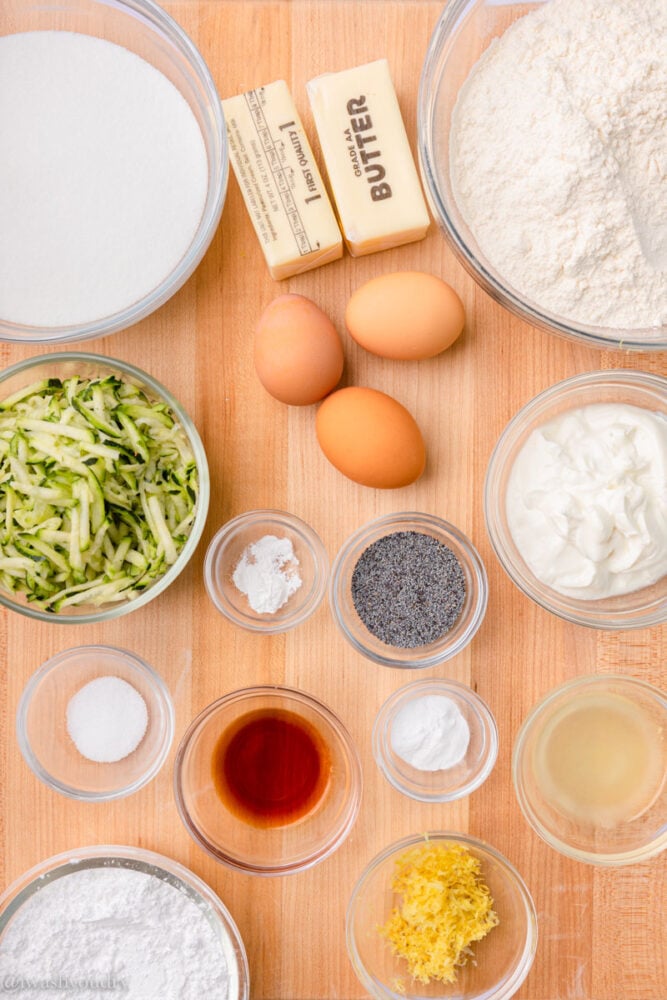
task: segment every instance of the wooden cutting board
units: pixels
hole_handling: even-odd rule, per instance
[[[159,311],[133,328],[84,347],[136,363],[165,383],[193,415],[205,443],[211,469],[213,498],[205,535],[190,565],[168,592],[147,607],[116,621],[92,627],[35,624],[15,614],[0,612],[0,652],[6,667],[0,678],[0,832],[3,886],[46,856],[82,845],[126,842],[162,852],[192,868],[218,892],[237,921],[248,952],[254,1000],[355,1000],[365,995],[346,958],[343,915],[351,888],[366,862],[390,841],[432,828],[465,831],[489,840],[517,866],[534,894],[540,937],[534,967],[517,996],[526,1000],[663,1000],[667,993],[664,916],[667,900],[664,860],[606,872],[565,859],[544,845],[529,829],[516,804],[510,777],[511,744],[531,705],[557,683],[579,674],[620,671],[665,685],[665,629],[608,635],[569,625],[532,604],[509,582],[491,551],[482,514],[482,485],[489,454],[506,421],[538,391],[567,376],[599,368],[631,367],[667,374],[666,356],[599,352],[549,336],[515,319],[483,293],[456,261],[434,223],[424,242],[357,260],[349,258],[278,285],[271,281],[232,176],[221,225],[201,266],[179,293]],[[159,670],[170,685],[177,712],[176,743],[195,714],[219,695],[240,687],[267,682],[298,686],[328,703],[348,725],[362,756],[365,787],[359,822],[338,853],[311,871],[285,878],[256,879],[221,868],[192,843],[178,819],[172,791],[172,767],[176,745],[158,779],[130,799],[99,805],[75,803],[48,790],[28,771],[16,744],[14,722],[17,701],[30,674],[50,655],[81,642],[107,642],[135,650]],[[201,569],[207,542],[229,517],[265,505],[291,510],[317,528],[332,559],[347,535],[371,517],[401,509],[430,511],[452,521],[473,539],[489,569],[490,601],[484,625],[465,653],[422,676],[447,676],[474,685],[496,714],[501,738],[497,766],[484,786],[463,802],[429,806],[403,798],[380,776],[371,755],[370,733],[376,711],[387,696],[409,679],[400,671],[377,667],[352,651],[336,631],[326,601],[311,620],[288,636],[260,637],[235,629],[218,615],[205,594]],[[415,414],[428,444],[428,467],[418,484],[392,493],[367,490],[344,479],[323,459],[314,436],[314,409],[285,408],[264,393],[253,372],[251,347],[254,323],[271,298],[290,289],[315,299],[343,331],[344,306],[352,290],[375,274],[408,268],[432,271],[448,280],[464,298],[468,319],[465,334],[452,350],[426,363],[391,363],[364,353],[345,335],[346,383],[373,386],[394,395]],[[421,64],[442,3],[426,0],[347,2],[343,0],[165,0],[163,5],[193,38],[207,60],[222,98],[282,77],[287,80],[311,137],[313,132],[304,83],[319,73],[388,57],[413,149],[416,141],[416,100]],[[2,344],[0,358],[3,366],[40,351]]]

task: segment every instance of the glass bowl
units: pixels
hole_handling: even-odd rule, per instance
[[[538,427],[566,411],[597,403],[622,403],[644,408],[667,418],[667,379],[640,371],[618,369],[581,374],[555,384],[532,399],[509,422],[499,438],[489,461],[484,488],[484,507],[488,534],[499,561],[516,586],[539,605],[570,622],[607,630],[642,628],[661,623],[667,618],[667,575],[652,585],[628,594],[599,599],[582,599],[561,594],[538,579],[521,555],[510,532],[507,513],[507,487],[513,463],[529,435]]]
[[[620,675],[580,676],[555,688],[530,711],[517,736],[513,751],[512,768],[517,799],[529,824],[548,845],[570,858],[600,866],[613,867],[642,861],[657,855],[667,847],[667,797],[664,790],[667,777],[667,698],[663,692],[644,681]],[[574,786],[558,769],[567,766],[568,756],[575,755],[576,767],[570,767],[570,775],[576,775],[581,783]]]
[[[196,548],[205,525],[209,501],[209,474],[205,451],[195,425],[183,407],[167,389],[147,373],[126,362],[90,353],[64,352],[32,357],[0,371],[0,403],[18,391],[42,380],[66,378],[76,376],[87,378],[103,378],[115,375],[124,381],[143,388],[152,400],[165,403],[184,432],[197,467],[199,492],[194,519],[190,527],[190,532],[176,559],[163,574],[157,576],[132,598],[113,603],[66,606],[57,611],[45,610],[26,600],[24,596],[0,586],[0,605],[38,621],[74,624],[87,624],[116,618],[144,606],[164,591],[177,577],[188,563]]]
[[[354,970],[365,990],[376,1000],[506,1000],[517,991],[530,971],[537,945],[537,916],[532,898],[522,878],[508,860],[493,847],[468,835],[457,833],[436,832],[405,838],[387,847],[369,863],[353,889],[346,915],[346,943]],[[456,983],[449,985],[433,981],[427,986],[412,979],[404,960],[393,955],[389,944],[377,933],[399,901],[392,889],[392,878],[397,860],[404,852],[426,841],[461,845],[480,861],[482,878],[490,890],[499,922],[483,940],[472,945],[474,958],[459,970]]]
[[[286,631],[304,622],[318,608],[326,589],[329,565],[327,553],[319,536],[310,526],[293,514],[277,510],[256,510],[244,513],[227,522],[215,535],[207,550],[204,568],[204,577],[208,594],[218,611],[235,624],[254,632],[272,634]],[[233,575],[245,551],[266,535],[288,540],[298,563],[296,569],[302,583],[276,611],[262,611],[261,598],[267,598],[262,588],[258,589],[253,600],[260,610],[255,610],[246,595],[234,584]],[[285,578],[290,577],[293,567],[291,561],[282,568]]]
[[[330,584],[330,601],[334,617],[343,635],[356,650],[376,663],[387,666],[414,669],[434,666],[447,660],[461,652],[474,636],[482,623],[487,606],[488,590],[486,571],[478,553],[468,538],[457,528],[443,519],[426,513],[408,512],[386,515],[367,523],[351,535],[341,548],[333,565]],[[359,559],[369,546],[385,537],[400,532],[412,532],[428,535],[447,548],[454,554],[463,572],[465,594],[461,610],[453,625],[437,639],[427,644],[407,648],[391,645],[373,634],[362,620],[356,609],[352,594],[352,578]]]
[[[256,875],[285,875],[312,867],[333,853],[348,835],[356,819],[361,799],[361,771],[357,750],[341,721],[322,703],[303,692],[279,686],[263,686],[234,691],[211,704],[193,721],[180,744],[174,770],[175,795],[180,816],[193,839],[213,857],[230,868]],[[296,807],[298,789],[271,788],[267,778],[273,762],[282,778],[288,766],[288,745],[280,730],[261,730],[261,720],[282,719],[306,732],[313,741],[305,749],[310,755],[313,743],[317,744],[318,764],[317,784],[313,795],[303,801],[303,811],[270,814],[269,809],[282,809],[283,802]],[[238,751],[238,759],[244,762],[245,774],[255,773],[262,787],[255,789],[255,814],[244,813],[230,795],[220,796],[214,776],[214,760],[218,755],[219,741],[259,721],[259,726],[251,735],[251,741]],[[292,760],[293,773],[304,774],[300,762]]]
[[[492,42],[520,17],[542,6],[543,2],[499,2],[495,0],[453,0],[446,4],[432,35],[423,66],[418,97],[418,154],[424,186],[431,209],[458,259],[482,288],[494,299],[515,315],[536,327],[594,347],[609,349],[664,350],[667,346],[667,330],[665,326],[641,329],[617,329],[577,324],[546,310],[512,287],[505,278],[486,258],[460,212],[453,193],[449,162],[449,140],[452,114],[461,88],[475,63]]]
[[[174,711],[169,690],[157,672],[136,654],[111,646],[87,645],[64,650],[48,660],[33,674],[23,692],[18,706],[16,723],[18,743],[27,764],[40,780],[55,791],[72,798],[87,801],[102,801],[128,796],[156,777],[167,756],[174,736]],[[109,676],[119,678],[131,685],[143,698],[148,712],[147,728],[136,749],[118,761],[99,763],[81,754],[67,731],[67,710],[69,701],[81,688],[95,679]]]
[[[132,846],[96,845],[68,851],[46,859],[19,877],[0,895],[0,953],[6,936],[11,933],[14,922],[34,897],[56,880],[90,869],[124,869],[158,880],[190,898],[196,907],[192,914],[204,915],[220,942],[220,958],[226,965],[229,987],[223,996],[207,997],[207,1000],[249,1000],[249,971],[244,945],[234,920],[218,896],[199,877],[177,862],[151,851]],[[160,966],[161,956],[148,953],[142,945],[142,935],[137,935],[136,926],[130,924],[128,938],[124,943],[123,954],[125,961],[155,974],[160,981],[165,971]],[[54,970],[50,968],[42,970],[33,966],[22,970],[13,963],[7,982],[15,983],[20,977],[52,979]],[[68,956],[61,965],[62,976],[78,980],[91,976],[97,967],[76,968],[76,957]],[[114,976],[115,969],[103,967],[99,972],[109,979]],[[184,942],[183,963],[192,961]],[[128,979],[127,964],[119,975]],[[172,982],[163,985],[167,990],[175,988],[176,984]],[[108,932],[118,935],[118,928],[111,925]],[[57,926],[53,933],[57,935],[64,929]],[[129,985],[133,996],[131,978],[125,988]]]
[[[393,693],[382,706],[376,718],[372,736],[373,752],[378,767],[393,787],[412,798],[423,802],[445,802],[464,797],[480,787],[492,771],[498,752],[498,734],[494,717],[483,699],[470,687],[454,680],[422,679],[404,686]],[[447,698],[455,704],[468,726],[469,740],[463,756],[450,767],[433,770],[421,769],[404,760],[393,747],[393,735],[397,717],[411,703],[432,696]]]
[[[28,326],[5,321],[0,315],[0,340],[34,343],[55,343],[100,337],[133,325],[165,303],[183,284],[195,269],[209,246],[218,225],[225,198],[228,176],[228,147],[220,101],[213,79],[197,48],[170,15],[151,0],[9,0],[0,10],[0,35],[36,30],[65,30],[101,37],[134,52],[167,77],[190,107],[201,131],[208,163],[207,195],[201,218],[187,251],[155,288],[114,314],[90,321],[63,326]]]

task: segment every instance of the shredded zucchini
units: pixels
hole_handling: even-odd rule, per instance
[[[196,463],[186,435],[165,403],[151,400],[142,389],[113,375],[99,379],[48,379],[26,387],[0,403],[0,588],[23,596],[48,613],[75,605],[99,605],[133,599],[174,564],[191,530],[197,509],[198,479]]]

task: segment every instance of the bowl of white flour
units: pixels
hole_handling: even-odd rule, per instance
[[[135,324],[168,300],[194,271],[214,236],[223,207],[228,175],[227,145],[220,103],[212,77],[198,50],[173,19],[151,0],[19,0],[11,0],[0,9],[0,243],[0,340],[27,342],[62,342],[99,337]]]
[[[143,849],[120,846],[93,846],[64,853],[45,860],[15,881],[0,898],[0,976],[4,990],[19,998],[46,1000],[56,992],[73,993],[86,1000],[101,996],[122,996],[127,1000],[245,1000],[249,995],[249,971],[244,946],[233,918],[216,894],[192,872],[168,858]]]
[[[531,325],[601,348],[667,349],[667,131],[663,125],[667,95],[667,65],[662,54],[667,44],[667,6],[638,0],[552,0],[523,4],[493,0],[454,0],[447,5],[434,31],[424,64],[419,97],[419,150],[422,173],[433,212],[462,263],[492,297]]]

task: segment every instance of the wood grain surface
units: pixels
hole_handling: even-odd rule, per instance
[[[212,501],[205,535],[189,567],[157,601],[119,620],[91,627],[36,623],[2,610],[0,618],[0,793],[2,885],[53,853],[96,843],[133,844],[159,851],[189,866],[218,892],[238,923],[248,954],[254,1000],[357,1000],[365,995],[349,964],[344,941],[344,912],[352,886],[366,863],[393,839],[431,829],[468,831],[491,842],[517,866],[533,893],[539,917],[539,946],[532,971],[517,996],[523,1000],[663,1000],[667,994],[664,915],[667,906],[664,859],[609,872],[568,860],[548,848],[529,829],[514,798],[510,772],[511,747],[518,727],[533,703],[557,683],[580,674],[620,671],[660,684],[665,682],[665,629],[610,635],[567,624],[534,605],[511,584],[492,553],[482,517],[482,484],[491,449],[508,419],[537,392],[566,376],[601,368],[631,367],[667,374],[666,356],[600,352],[550,336],[513,318],[481,291],[456,261],[434,223],[424,242],[360,259],[345,259],[278,285],[271,280],[232,176],[221,225],[198,271],[168,304],[136,327],[83,347],[135,363],[165,383],[190,411],[202,435],[211,467]],[[451,804],[424,805],[402,797],[381,777],[371,756],[370,733],[375,714],[386,697],[411,678],[403,672],[376,666],[355,653],[338,634],[326,601],[309,621],[287,636],[261,637],[234,628],[215,611],[204,590],[202,568],[206,544],[229,517],[259,507],[286,508],[318,530],[332,559],[350,532],[378,514],[410,509],[432,512],[452,521],[471,537],[487,565],[490,589],[488,614],[472,644],[454,659],[419,676],[448,676],[475,686],[497,716],[501,750],[492,776],[471,797]],[[342,717],[356,741],[363,762],[364,792],[358,823],[337,854],[310,871],[284,878],[244,877],[217,864],[192,843],[178,817],[172,792],[172,767],[178,741],[194,716],[212,700],[233,689],[264,682],[294,685],[320,698]],[[98,805],[76,803],[47,790],[27,768],[16,745],[14,718],[19,696],[30,675],[49,655],[82,642],[107,642],[137,651],[159,670],[172,690],[177,718],[175,746],[158,779],[129,799]],[[416,142],[416,98],[421,64],[442,3],[326,0],[164,0],[163,4],[200,47],[223,98],[281,77],[287,80],[311,138],[313,130],[304,83],[317,74],[388,56],[413,150]],[[348,482],[325,461],[314,436],[314,408],[287,408],[266,395],[254,374],[251,351],[254,323],[273,296],[289,290],[309,295],[328,312],[345,338],[345,384],[374,386],[395,396],[417,417],[428,446],[428,468],[418,483],[400,491],[376,492]],[[465,334],[451,350],[428,362],[392,363],[363,353],[344,331],[343,312],[351,291],[373,275],[405,268],[429,270],[448,280],[464,298],[468,318]],[[0,346],[1,366],[41,352],[38,347]]]

